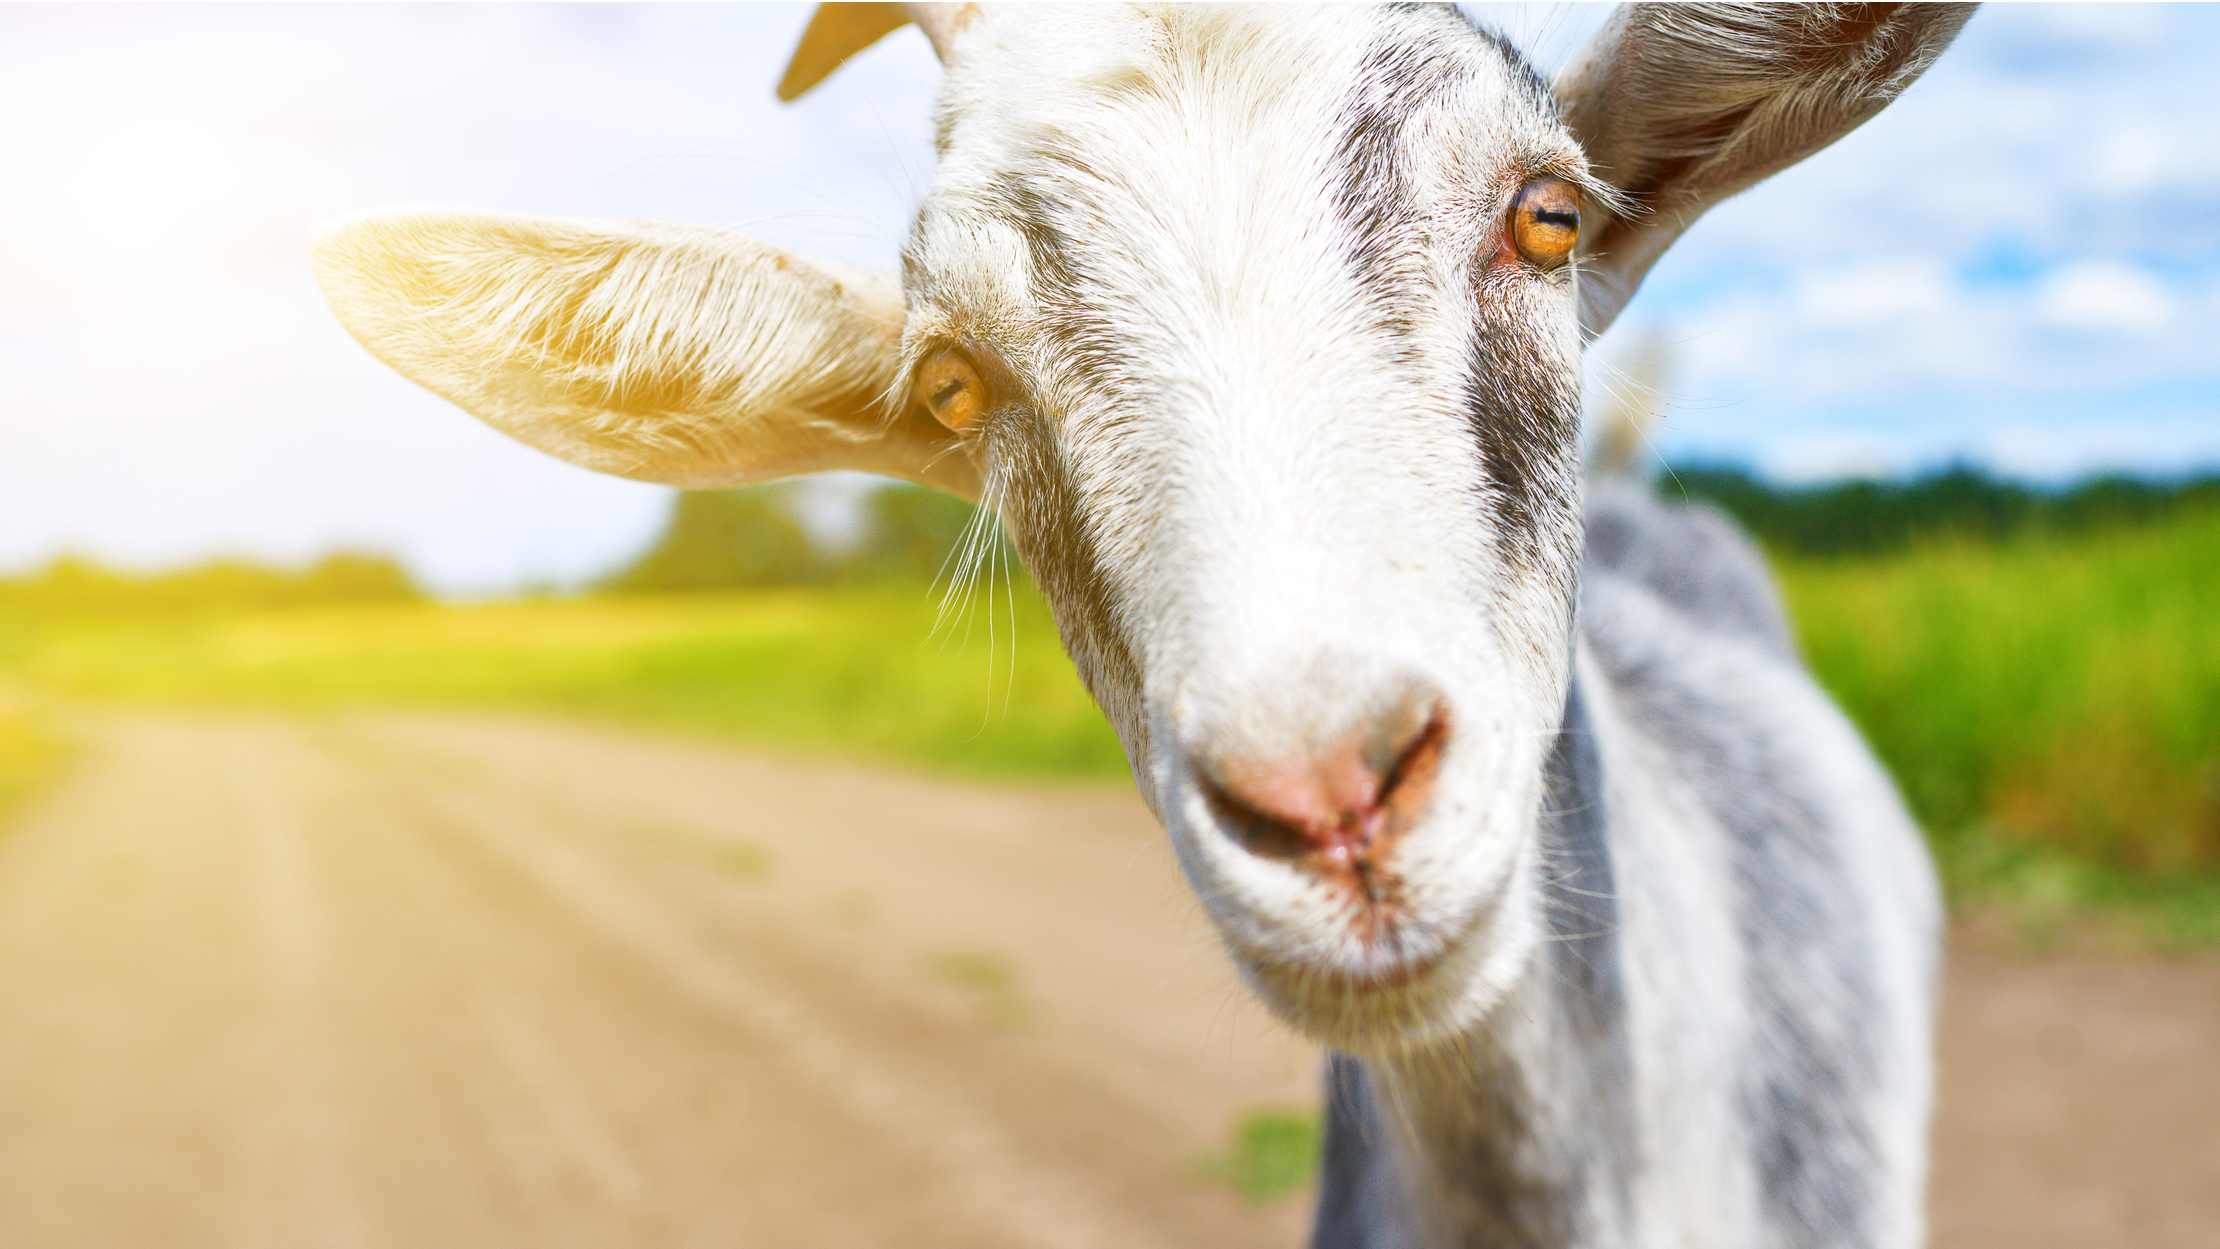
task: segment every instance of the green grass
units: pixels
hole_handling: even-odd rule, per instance
[[[2000,547],[1941,542],[1896,557],[1853,561],[1782,560],[1778,568],[1809,659],[1819,678],[1867,733],[1933,839],[1948,882],[1960,899],[2016,899],[2039,912],[2069,906],[2138,911],[2154,917],[2169,941],[2220,942],[2220,634],[2220,509],[2203,509],[2162,525],[2062,539],[2031,535]]]
[[[1937,861],[1956,911],[1991,929],[2002,926],[1998,936],[2038,952],[2060,946],[2130,952],[2154,949],[2172,952],[2220,948],[2220,872],[2186,870],[2157,875],[2121,868],[2016,835],[1979,827],[1936,840]]]
[[[1784,563],[1783,580],[1808,657],[1821,680],[1867,732],[1929,827],[1955,831],[1988,823],[2108,862],[2155,872],[2220,862],[2220,609],[2220,510],[2161,528],[2120,532],[2072,542],[2022,541],[2001,549],[1942,544],[1886,561]]]
[[[1321,1126],[1317,1112],[1277,1108],[1251,1111],[1238,1122],[1226,1152],[1197,1160],[1191,1166],[1191,1174],[1199,1180],[1227,1184],[1253,1204],[1266,1204],[1290,1197],[1310,1185],[1318,1171],[1321,1147]]]
[[[0,621],[0,670],[41,689],[76,699],[308,709],[387,704],[558,710],[725,736],[785,750],[837,753],[973,776],[1122,778],[1127,774],[1117,741],[1064,658],[1044,602],[1021,587],[1012,604],[996,602],[991,641],[985,605],[935,632],[938,598],[919,587],[860,587],[454,606],[399,604],[188,617],[163,623],[119,615]]]

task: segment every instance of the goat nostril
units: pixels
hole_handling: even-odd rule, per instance
[[[1438,707],[1409,739],[1385,774],[1381,790],[1381,801],[1389,810],[1402,812],[1415,821],[1429,802],[1449,729],[1446,712]]]
[[[1408,699],[1388,714],[1378,718],[1363,734],[1362,757],[1369,770],[1383,780],[1382,789],[1402,759],[1431,724],[1442,715],[1439,704],[1429,705]]]
[[[1252,853],[1265,857],[1307,861],[1325,869],[1366,871],[1425,813],[1450,729],[1446,709],[1438,703],[1387,716],[1318,757],[1259,764],[1242,760],[1228,761],[1206,773],[1203,788],[1226,828]]]

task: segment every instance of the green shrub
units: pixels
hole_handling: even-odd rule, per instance
[[[670,517],[656,543],[631,565],[608,580],[606,588],[621,592],[644,593],[808,584],[825,579],[825,560],[791,506],[794,487],[789,482],[743,489],[681,492],[673,498]]]

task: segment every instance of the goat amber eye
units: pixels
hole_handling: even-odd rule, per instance
[[[1578,193],[1568,181],[1556,178],[1542,178],[1529,183],[1521,190],[1513,207],[1510,228],[1512,242],[1521,256],[1538,267],[1551,268],[1563,262],[1577,243],[1580,221]]]
[[[944,348],[927,355],[915,374],[914,388],[919,399],[939,422],[953,431],[962,431],[976,421],[988,407],[985,384],[974,365],[958,350]]]

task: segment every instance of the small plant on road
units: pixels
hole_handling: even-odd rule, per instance
[[[1013,1031],[1022,1027],[1030,1020],[1031,1008],[1018,988],[1016,971],[1006,958],[990,952],[946,952],[931,957],[929,968],[936,978],[967,991],[975,997],[989,1024],[998,1030]]]
[[[1264,1108],[1246,1113],[1236,1126],[1233,1140],[1225,1153],[1196,1160],[1191,1169],[1197,1179],[1229,1185],[1252,1204],[1263,1205],[1284,1199],[1308,1186],[1317,1172],[1320,1150],[1320,1123],[1315,1111]]]

